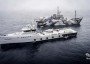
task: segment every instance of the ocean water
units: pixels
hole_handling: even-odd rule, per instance
[[[49,42],[45,42],[41,43],[42,42],[31,44],[33,43],[28,43],[13,45],[6,50],[1,50],[0,53],[0,64],[21,64],[19,63],[24,64],[90,64],[90,60],[87,60],[85,55],[86,53],[90,53],[90,21],[89,17],[84,17],[83,21],[81,22],[81,26],[73,27],[69,27],[67,28],[71,28],[77,31],[78,31],[77,38],[73,38],[66,40],[62,40]],[[34,24],[36,25],[34,20],[33,22],[33,18],[36,18],[29,15],[23,15],[23,18],[21,13],[21,15],[14,15],[16,16],[11,15],[11,16],[7,14],[8,15],[1,14],[0,17],[0,34],[12,33],[13,32],[20,31],[21,28],[26,25],[30,23],[30,24]],[[62,27],[57,27],[60,28]],[[37,16],[38,18],[38,15]]]

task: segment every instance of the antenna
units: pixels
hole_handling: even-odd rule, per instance
[[[57,15],[60,15],[59,7],[57,7]]]
[[[76,9],[75,11],[75,20],[76,18]]]

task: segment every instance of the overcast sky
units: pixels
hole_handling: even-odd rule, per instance
[[[28,11],[32,10],[30,11],[37,10],[41,10],[46,11],[47,10],[51,10],[57,7],[58,6],[61,8],[59,9],[68,10],[78,10],[76,9],[81,10],[90,10],[89,4],[90,6],[90,0],[0,0],[0,11],[20,11],[23,10]]]

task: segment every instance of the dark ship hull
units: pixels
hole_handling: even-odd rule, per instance
[[[69,26],[80,25],[81,20],[82,22],[83,17],[81,18],[77,18],[76,15],[76,10],[75,13],[75,18],[73,18],[68,21],[66,17],[66,19],[62,16],[64,15],[59,14],[61,13],[58,8],[57,13],[58,14],[53,14],[53,15],[47,18],[45,18],[45,17],[39,20],[40,21],[36,21],[37,23],[37,25],[38,27],[43,26],[43,27],[50,26],[58,26],[56,25],[60,26],[58,25],[63,26]]]

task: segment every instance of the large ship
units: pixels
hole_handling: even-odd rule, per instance
[[[43,41],[56,39],[63,38],[68,39],[66,38],[72,37],[76,37],[77,35],[77,31],[70,29],[60,29],[62,30],[58,29],[48,29],[43,31],[39,31],[39,32],[35,29],[37,28],[32,27],[31,28],[29,24],[28,26],[27,26],[21,29],[23,30],[21,32],[17,32],[9,34],[4,35],[0,35],[0,44],[6,44],[15,43],[19,43],[32,42],[32,43],[37,42]]]
[[[52,26],[59,25],[64,26],[62,25],[67,26],[76,25],[80,25],[80,21],[81,22],[83,18],[81,17],[82,18],[77,18],[76,15],[76,10],[75,13],[75,18],[73,18],[69,20],[66,19],[68,18],[64,18],[64,17],[59,10],[59,7],[57,10],[57,13],[52,15],[53,16],[51,16],[47,18],[43,17],[37,20],[36,19],[37,25],[37,26],[41,27],[40,26],[46,27],[44,26]]]

